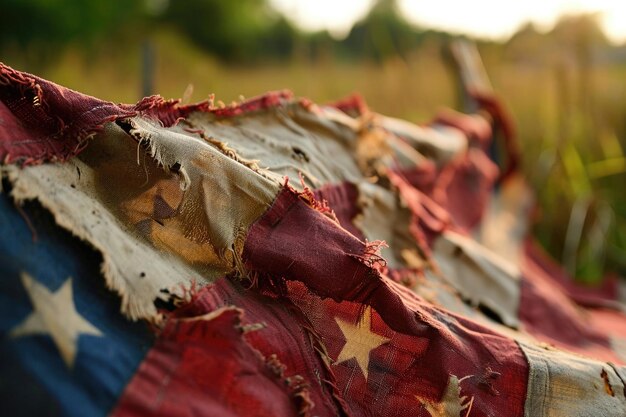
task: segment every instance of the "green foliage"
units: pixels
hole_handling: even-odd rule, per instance
[[[30,49],[40,62],[50,61],[61,49],[71,45],[78,45],[86,51],[98,40],[114,37],[124,28],[130,26],[143,19],[145,11],[143,3],[138,1],[116,0],[98,1],[76,0],[3,0],[0,16],[0,50],[15,49],[19,50]]]
[[[405,57],[410,50],[414,49],[417,43],[418,33],[397,11],[395,1],[391,0],[383,0],[376,3],[366,18],[356,24],[350,32],[348,37],[341,44],[349,54],[358,57],[370,57],[380,62],[395,56]]]
[[[286,56],[291,52],[296,31],[284,18],[279,16],[268,7],[265,1],[257,0],[242,0],[234,1],[212,0],[172,0],[162,20],[173,25],[199,46],[226,60],[243,62],[256,59],[271,54],[281,53]]]

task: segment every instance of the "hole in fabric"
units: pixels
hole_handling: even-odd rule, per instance
[[[505,324],[500,317],[499,314],[489,307],[481,303],[479,303],[477,307],[480,312],[490,319],[494,321],[503,325],[505,325]]]
[[[118,119],[115,123],[123,130],[128,134],[130,134],[132,127],[131,123],[126,120],[122,119]]]
[[[601,377],[603,378],[605,390],[608,395],[615,396],[615,394],[609,380],[608,374],[604,368],[603,368],[601,373]]]
[[[177,162],[170,166],[170,171],[174,173],[178,173],[179,172],[181,167],[180,163]]]
[[[172,294],[166,289],[162,289],[159,291],[163,294],[167,294],[166,300],[160,297],[155,298],[153,302],[154,306],[159,310],[174,311],[178,307],[176,301],[177,297]]]
[[[297,147],[292,147],[293,155],[292,155],[294,159],[307,162],[311,162],[307,154],[299,148]]]

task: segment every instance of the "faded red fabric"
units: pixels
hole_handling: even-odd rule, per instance
[[[490,200],[492,190],[499,174],[498,168],[483,151],[476,148],[470,148],[465,155],[457,159],[444,168],[439,174],[432,193],[432,198],[448,212],[454,225],[460,230],[469,232],[479,224]]]
[[[418,333],[394,332],[390,326],[389,319],[372,310],[371,331],[392,340],[370,352],[369,372],[367,378],[360,371],[354,359],[342,362],[335,362],[332,367],[339,387],[355,416],[377,415],[386,416],[402,416],[406,415],[431,416],[417,397],[435,402],[440,402],[452,375],[465,380],[461,385],[461,396],[465,396],[473,402],[472,415],[487,416],[490,410],[500,410],[510,416],[523,415],[523,408],[526,392],[526,384],[519,382],[527,379],[527,364],[516,343],[502,336],[497,335],[472,322],[432,307],[404,288],[396,286],[402,306],[412,312],[423,327]],[[337,324],[337,319],[356,322],[363,311],[363,304],[348,302],[338,303],[330,299],[323,299],[308,292],[305,285],[291,284],[293,303],[302,305],[306,315],[311,318],[313,327],[326,344],[328,355],[336,360],[346,342],[345,338]],[[499,395],[506,389],[506,396]]]
[[[192,416],[196,415],[217,416],[292,416],[298,413],[297,401],[283,377],[280,362],[266,360],[246,342],[242,333],[240,311],[232,308],[218,312],[218,316],[209,318],[200,315],[189,318],[173,317],[169,320],[154,346],[125,390],[112,416]],[[215,310],[207,310],[203,313],[209,313]]]
[[[496,164],[487,156],[486,151],[492,141],[492,130],[488,123],[483,119],[454,112],[441,112],[432,124],[444,124],[459,130],[466,136],[470,145],[468,149],[444,166],[438,166],[432,161],[426,161],[418,167],[399,169],[393,166],[392,181],[398,184],[408,183],[410,189],[416,189],[440,206],[439,212],[447,212],[437,216],[459,231],[469,232],[479,224],[485,211],[495,184],[499,177],[499,170]],[[417,210],[416,214],[423,222],[428,217],[428,213],[421,213]],[[431,224],[427,229],[442,231],[441,227],[433,228]],[[400,190],[406,190],[407,186],[401,185]],[[415,193],[408,190],[408,194]]]
[[[58,85],[30,74],[18,71],[0,63],[0,159],[7,163],[27,165],[56,160],[62,161],[78,154],[86,145],[90,136],[103,129],[105,123],[140,114],[160,120],[164,126],[171,126],[180,118],[198,109],[207,107],[206,102],[188,106],[178,106],[180,100],[165,100],[159,96],[146,97],[135,105],[119,105],[92,97]]]
[[[494,132],[501,134],[504,144],[504,149],[507,160],[505,166],[501,168],[501,172],[499,180],[501,182],[519,170],[521,165],[521,153],[518,141],[516,139],[516,132],[512,117],[503,104],[495,95],[476,91],[469,91],[470,96],[475,100],[483,110],[489,113],[492,118]]]
[[[554,345],[560,348],[614,363],[626,363],[626,359],[616,351],[614,341],[623,337],[626,331],[626,318],[616,300],[617,292],[616,283],[609,281],[599,288],[584,288],[574,283],[571,277],[542,250],[535,241],[529,238],[525,243],[521,264],[522,272],[520,309],[519,316],[525,330],[540,340]]]
[[[0,62],[0,161],[7,164],[31,165],[49,161],[63,161],[78,154],[87,144],[89,138],[95,133],[101,131],[106,123],[140,114],[146,117],[159,120],[164,126],[171,126],[194,111],[210,112],[221,117],[228,117],[264,109],[275,106],[292,97],[292,93],[288,91],[272,92],[222,108],[214,106],[208,101],[182,106],[179,100],[166,100],[157,95],[144,98],[134,105],[110,103],[75,91],[27,73],[16,70]]]
[[[588,307],[598,307],[614,305],[618,298],[618,284],[617,277],[610,275],[604,278],[599,286],[595,287],[583,285],[575,282],[559,264],[547,254],[537,241],[529,238],[525,242],[524,252],[527,258],[547,272],[547,276],[560,286],[562,291],[566,293],[573,301],[580,305]]]
[[[430,123],[434,125],[440,124],[456,128],[461,131],[467,136],[470,143],[479,145],[482,149],[486,150],[492,139],[493,134],[491,125],[484,118],[474,115],[468,115],[449,110],[442,110],[437,115],[433,122]]]
[[[266,292],[289,297],[292,303],[301,308],[312,324],[312,330],[323,342],[330,357],[336,360],[345,342],[335,319],[356,322],[366,306],[372,306],[372,330],[394,342],[381,347],[370,355],[372,379],[360,379],[354,371],[354,361],[349,369],[332,367],[339,389],[355,416],[371,415],[373,405],[378,415],[428,415],[422,403],[415,399],[416,395],[432,401],[440,401],[447,387],[451,374],[469,380],[463,394],[474,398],[475,416],[486,416],[490,409],[506,410],[508,416],[521,416],[526,393],[527,365],[523,355],[515,342],[468,320],[434,308],[410,291],[393,282],[378,272],[370,248],[305,203],[295,191],[285,187],[268,212],[250,228],[243,255],[246,266],[254,273],[258,287]],[[499,391],[505,389],[508,396],[499,396]]]
[[[396,170],[389,174],[396,186],[407,194],[419,193],[424,195],[439,208],[435,209],[432,203],[427,203],[444,223],[448,223],[459,231],[469,232],[479,224],[486,209],[495,183],[499,173],[497,166],[490,160],[482,150],[476,148],[472,148],[441,169],[429,164],[411,169]],[[418,209],[417,216],[424,222],[429,214],[421,213]],[[429,227],[429,229],[441,231],[442,227]]]
[[[103,128],[104,123],[123,117],[127,117],[135,114],[130,108],[126,108],[82,94],[26,73],[18,72],[0,62],[0,159],[5,163],[16,163],[24,165],[54,160],[64,160],[77,154],[86,145],[87,137]]]
[[[334,213],[340,225],[357,238],[364,240],[363,233],[354,225],[353,220],[360,212],[358,201],[359,193],[357,187],[353,183],[345,182],[337,185],[326,185],[314,191],[315,198],[320,201],[325,201],[328,206]]]
[[[428,160],[416,167],[401,169],[394,167],[394,171],[407,181],[411,186],[424,193],[427,195],[432,195],[439,171],[437,165],[432,160]]]
[[[353,117],[357,117],[370,112],[369,108],[367,104],[361,95],[357,94],[353,94],[349,96],[334,102],[328,104],[329,107],[333,107]]]
[[[408,207],[411,211],[413,216],[409,230],[416,240],[417,245],[428,254],[435,238],[451,225],[452,220],[448,212],[430,197],[411,185],[403,176],[396,172],[390,171],[388,175],[390,181],[397,189]]]
[[[316,280],[309,283],[314,292],[338,299],[352,299],[359,300],[369,295],[364,288],[368,282],[377,282],[377,278],[371,275],[372,270],[368,265],[374,255],[365,244],[342,228],[337,227],[336,223],[318,211],[311,208],[297,192],[289,187],[284,187],[266,214],[250,228],[243,253],[243,258],[249,270],[262,271],[270,280],[273,275],[279,283],[283,278],[295,280],[308,276],[316,276]],[[347,272],[354,274],[354,279],[347,281],[340,279]],[[382,294],[380,303],[385,304]]]
[[[556,283],[548,271],[531,257],[524,254],[521,266],[522,270],[521,295],[519,316],[525,330],[542,341],[551,343],[566,350],[586,354],[601,360],[616,362],[621,362],[612,349],[607,334],[593,325],[584,309],[578,306],[566,295],[561,286]]]

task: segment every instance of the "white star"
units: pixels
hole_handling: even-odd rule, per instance
[[[450,375],[446,389],[440,402],[431,401],[416,395],[416,399],[422,403],[430,415],[432,417],[461,417],[461,412],[467,410],[464,417],[468,417],[471,411],[474,400],[474,396],[470,399],[466,396],[461,396],[461,389],[460,384],[463,380],[473,376],[471,375],[467,376],[459,380],[455,375]]]
[[[390,341],[390,340],[371,331],[371,307],[367,306],[357,324],[350,323],[338,318],[336,320],[346,340],[346,342],[341,351],[336,362],[339,363],[354,358],[365,376],[366,382],[368,377],[369,357],[371,351],[381,345]]]
[[[22,273],[21,278],[24,286],[34,307],[32,313],[10,331],[10,337],[20,337],[35,334],[49,334],[56,345],[62,358],[69,368],[73,366],[76,355],[78,338],[80,334],[90,334],[98,336],[102,336],[101,332],[81,316],[76,310],[73,300],[71,278],[67,279],[57,291],[52,292],[46,287],[39,283],[26,273]]]

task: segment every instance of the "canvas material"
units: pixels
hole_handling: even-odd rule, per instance
[[[443,164],[447,163],[466,150],[468,145],[466,136],[460,130],[450,127],[442,125],[437,125],[426,127],[421,127],[403,120],[389,117],[381,117],[381,126],[390,132],[407,140],[411,146],[415,148],[425,155]]]
[[[236,150],[237,154],[248,160],[256,160],[261,168],[267,169],[276,178],[287,176],[294,187],[299,188],[301,174],[309,186],[317,188],[325,184],[343,181],[358,181],[362,176],[353,155],[356,148],[358,136],[354,128],[333,120],[322,117],[316,106],[307,106],[298,102],[294,102],[272,108],[266,111],[247,114],[237,118],[220,118],[209,114],[197,112],[191,115],[186,122],[190,129],[199,129],[207,136],[216,138]]]
[[[138,120],[143,136],[151,135],[149,141],[161,159],[161,163],[180,164],[180,175],[168,174],[125,133],[112,123],[89,151],[63,165],[42,165],[20,169],[6,167],[14,186],[12,194],[16,200],[37,199],[56,216],[57,222],[101,251],[104,259],[102,270],[108,285],[122,296],[122,310],[132,318],[156,318],[157,312],[153,303],[154,299],[168,297],[162,290],[178,293],[191,282],[206,283],[235,268],[235,240],[268,206],[279,186],[234,162],[210,146],[190,137],[170,132],[161,127],[156,135],[152,123]],[[250,199],[250,205],[232,204],[232,199],[241,202],[247,195]],[[193,179],[194,186],[187,190],[183,190],[187,181]],[[255,179],[266,187],[257,189]],[[212,223],[208,223],[207,213],[211,213]],[[136,155],[143,155],[138,165]],[[254,180],[245,182],[246,174]],[[210,186],[205,182],[208,175],[211,181]],[[253,201],[259,202],[255,212]]]
[[[189,265],[174,257],[156,250],[142,237],[129,232],[129,225],[116,216],[119,209],[114,206],[108,206],[97,192],[95,171],[88,165],[77,159],[62,165],[43,165],[24,168],[7,167],[9,177],[13,184],[12,196],[19,202],[25,200],[36,199],[53,214],[57,223],[75,235],[89,243],[101,253],[103,258],[102,272],[108,286],[122,297],[122,311],[133,319],[154,317],[158,314],[153,303],[154,299],[163,296],[161,289],[176,291],[178,285],[193,279],[203,282],[202,275]]]
[[[493,192],[480,226],[473,231],[472,235],[475,240],[490,250],[515,264],[519,264],[524,248],[525,241],[530,231],[530,217],[534,204],[534,199],[531,189],[521,175],[515,175],[503,182],[498,189]]]
[[[446,232],[434,242],[434,256],[442,273],[462,295],[466,299],[475,305],[483,304],[494,311],[505,325],[516,328],[519,324],[518,313],[520,295],[519,288],[521,276],[521,271],[517,266],[492,252],[469,238],[453,232]]]
[[[529,363],[528,393],[525,406],[525,416],[531,417],[544,417],[623,416],[626,409],[626,387],[624,383],[626,375],[626,369],[622,366],[616,366],[610,363],[601,362],[547,348],[521,344]]]

